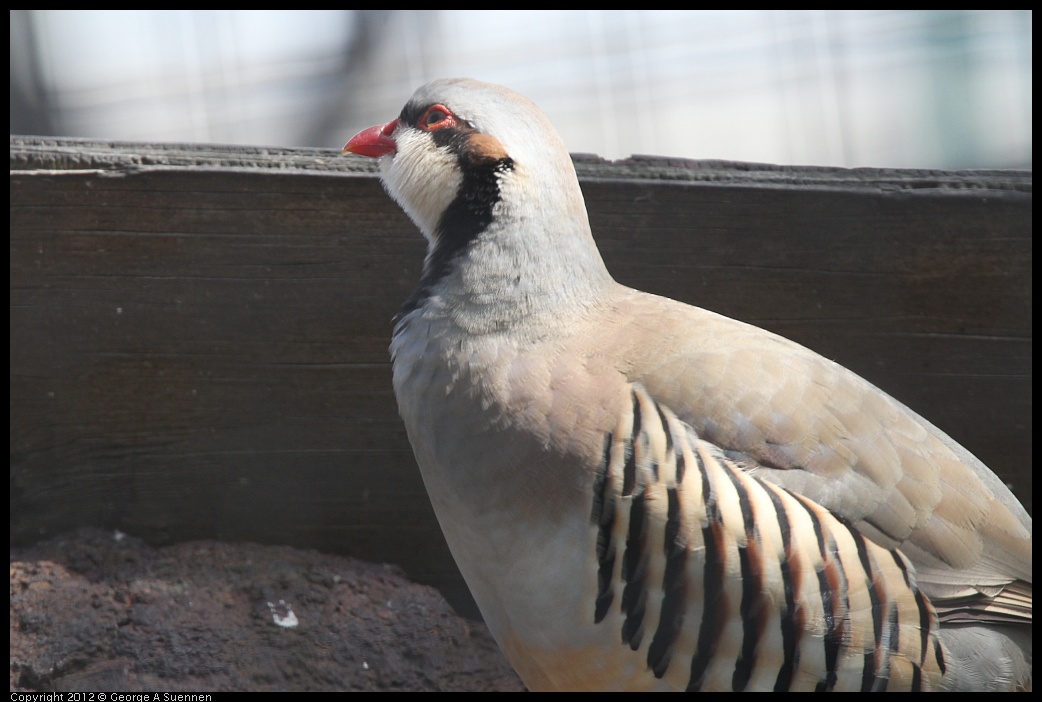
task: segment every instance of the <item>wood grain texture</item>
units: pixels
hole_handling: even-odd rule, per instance
[[[10,465],[12,542],[24,544],[79,525],[117,528],[159,543],[205,538],[281,543],[400,563],[416,578],[440,586],[457,606],[468,600],[437,527],[394,404],[387,351],[392,317],[418,278],[424,250],[422,238],[380,187],[368,160],[326,151],[179,145],[149,145],[11,137]],[[1027,172],[935,172],[805,168],[641,158],[613,163],[578,155],[577,165],[598,244],[618,281],[732,316],[787,336],[850,368],[915,409],[983,459],[1031,509],[1031,174]]]

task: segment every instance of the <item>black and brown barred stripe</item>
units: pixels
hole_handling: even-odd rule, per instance
[[[884,549],[809,499],[763,481],[736,465],[717,447],[700,439],[692,428],[636,384],[631,388],[628,411],[605,437],[600,464],[593,485],[591,527],[596,533],[597,595],[591,611],[597,625],[618,626],[619,643],[642,655],[649,672],[659,678],[682,676],[687,690],[918,690],[935,688],[944,672],[936,613],[915,584],[914,569],[901,552]]]

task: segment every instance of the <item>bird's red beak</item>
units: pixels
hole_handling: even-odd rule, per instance
[[[396,153],[396,143],[390,135],[398,125],[398,120],[396,119],[384,125],[377,125],[361,131],[349,140],[343,149],[341,153],[353,153],[369,157],[377,158]]]

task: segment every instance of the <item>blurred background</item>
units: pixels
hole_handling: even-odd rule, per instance
[[[179,10],[79,11],[11,10],[11,133],[151,142],[202,142],[338,149],[356,130],[394,118],[415,87],[433,78],[464,75],[507,85],[538,103],[557,126],[570,149],[615,159],[640,154],[807,165],[924,168],[1032,168],[1032,12],[1023,10],[865,11],[229,11]]]

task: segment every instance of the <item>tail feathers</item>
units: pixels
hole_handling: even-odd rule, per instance
[[[944,597],[928,591],[934,604],[940,621],[943,625],[958,624],[1018,624],[1030,627],[1032,620],[1032,584],[1022,581],[1015,581],[1001,588],[996,588],[989,592],[975,591],[971,588],[967,591]]]

